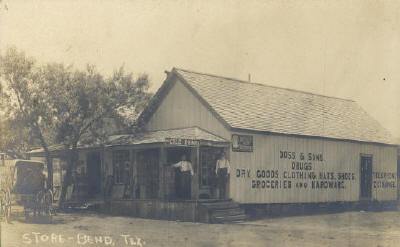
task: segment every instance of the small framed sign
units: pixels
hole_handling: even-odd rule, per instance
[[[186,146],[198,146],[200,145],[200,141],[198,140],[190,139],[172,138],[165,138],[166,142],[171,145]]]
[[[233,134],[232,137],[232,151],[237,152],[253,152],[253,136],[249,135],[243,135]]]

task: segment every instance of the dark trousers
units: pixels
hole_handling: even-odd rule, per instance
[[[219,191],[219,198],[221,199],[225,199],[226,197],[226,187],[228,179],[229,173],[228,175],[227,168],[222,168],[217,170],[217,184]]]
[[[176,178],[175,183],[176,187],[176,194],[178,198],[185,199],[190,199],[191,197],[191,175],[189,171],[185,172],[182,172],[178,170],[176,174]]]

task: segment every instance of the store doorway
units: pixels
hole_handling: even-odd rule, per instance
[[[224,148],[210,147],[201,147],[200,150],[200,193],[199,197],[202,199],[209,199],[218,197],[216,192],[217,186],[218,188],[218,183],[216,175],[216,164],[221,154],[224,150]]]
[[[92,152],[87,154],[87,169],[88,189],[88,195],[92,197],[101,192],[101,157],[99,152]]]
[[[400,156],[398,156],[397,159],[397,179],[398,185],[397,183],[398,188],[397,186],[398,190],[397,188],[398,194],[398,199],[400,199]]]
[[[361,156],[360,173],[360,199],[363,200],[370,200],[372,196],[372,156],[363,155]]]

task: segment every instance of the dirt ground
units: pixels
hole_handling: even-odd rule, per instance
[[[249,221],[244,223],[227,225],[164,221],[134,218],[105,216],[92,213],[82,213],[60,214],[54,217],[52,224],[36,223],[26,223],[20,218],[15,219],[11,224],[1,222],[1,247],[28,246],[161,246],[256,246],[264,247],[269,246],[380,246],[400,246],[400,212],[350,212],[334,214],[274,218]]]

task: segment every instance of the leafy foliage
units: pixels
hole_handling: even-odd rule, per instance
[[[3,85],[6,85],[3,94],[7,94],[7,104],[4,108],[6,119],[2,121],[8,124],[7,132],[8,136],[4,134],[7,139],[3,145],[10,145],[10,147],[4,147],[6,150],[12,147],[15,151],[22,152],[27,148],[22,144],[30,144],[35,142],[41,145],[45,151],[45,156],[47,165],[48,179],[47,183],[51,188],[53,184],[53,170],[52,161],[48,147],[51,142],[52,136],[52,117],[50,113],[46,96],[42,88],[40,73],[38,73],[34,59],[26,56],[23,52],[19,52],[16,48],[10,48],[5,53],[5,55],[0,57],[0,77]],[[22,133],[27,133],[28,135],[21,136]],[[23,156],[20,152],[18,156]]]
[[[26,151],[28,145],[36,145],[34,144],[47,145],[50,140],[51,121],[48,114],[44,95],[38,83],[38,78],[39,74],[35,70],[35,63],[34,59],[25,56],[24,52],[18,52],[15,48],[11,48],[6,51],[5,55],[0,57],[0,74],[2,89],[2,125],[5,129],[2,133],[3,145],[5,150],[14,150],[20,153],[16,156],[22,156],[21,152]]]
[[[149,97],[147,91],[149,86],[147,76],[143,75],[134,80],[132,74],[126,74],[122,67],[109,78],[105,78],[96,70],[94,66],[87,66],[84,71],[74,70],[61,64],[51,64],[46,66],[41,70],[43,81],[42,91],[47,95],[52,114],[54,117],[53,122],[56,130],[55,139],[56,143],[61,143],[69,147],[76,145],[80,142],[91,143],[101,143],[110,134],[107,130],[107,125],[111,119],[121,117],[120,110],[129,108],[135,112],[140,111],[143,105]]]
[[[23,159],[27,157],[24,155],[29,149],[31,145],[32,141],[29,137],[29,130],[23,126],[21,126],[18,122],[14,122],[10,120],[4,118],[0,120],[0,152],[5,152],[9,156],[13,158],[19,158]]]
[[[71,182],[72,174],[77,158],[77,148],[80,143],[91,144],[100,144],[104,142],[109,134],[115,131],[115,125],[109,123],[118,123],[119,131],[132,132],[136,129],[135,122],[129,121],[126,116],[131,115],[136,116],[140,112],[151,95],[148,92],[149,84],[147,75],[141,75],[134,79],[133,73],[125,73],[123,66],[108,77],[103,76],[93,65],[88,65],[85,69],[81,70],[62,64],[55,63],[38,66],[33,58],[28,57],[23,53],[14,48],[10,48],[5,52],[4,56],[0,56],[0,64],[1,92],[4,96],[2,102],[3,114],[5,118],[2,122],[9,135],[1,134],[4,138],[0,142],[4,146],[11,145],[23,147],[21,151],[26,150],[28,146],[40,145],[44,150],[48,166],[48,170],[52,171],[51,160],[49,146],[53,144],[62,144],[65,148],[66,157],[69,156],[65,186]]]

